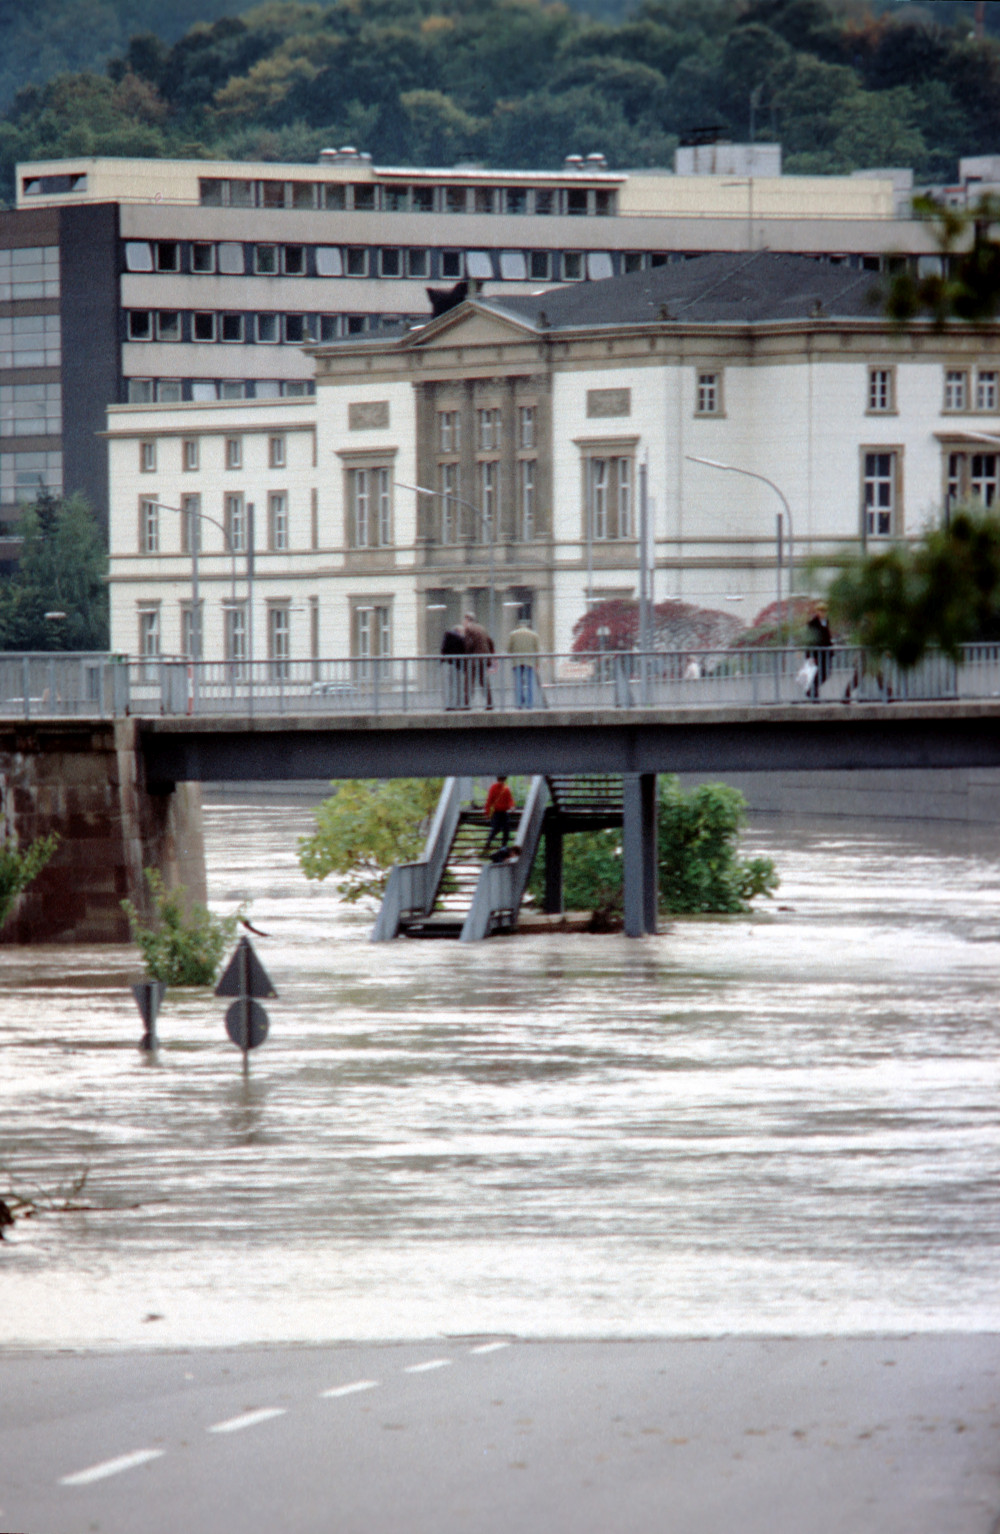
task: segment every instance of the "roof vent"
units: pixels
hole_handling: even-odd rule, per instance
[[[584,169],[585,163],[583,156],[578,154],[570,154],[565,157],[564,168],[569,171],[576,171]]]
[[[321,164],[336,161],[338,157],[338,149],[331,147],[326,147],[320,150],[317,162]]]
[[[600,169],[607,169],[607,163],[606,158],[603,152],[591,152],[586,157],[586,165],[591,168]]]
[[[358,150],[353,146],[342,146],[338,152],[340,159],[354,159],[359,157]]]

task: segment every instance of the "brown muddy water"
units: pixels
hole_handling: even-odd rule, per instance
[[[468,945],[434,942],[368,943],[370,917],[300,875],[295,840],[312,823],[305,807],[223,804],[206,810],[210,897],[220,911],[250,898],[252,920],[270,935],[253,941],[277,988],[268,1042],[253,1055],[249,1080],[223,1030],[224,1003],[201,991],[167,995],[155,1059],[136,1051],[141,1025],[126,982],[137,956],[125,948],[0,949],[0,1186],[51,1192],[86,1168],[85,1209],[20,1221],[0,1248],[0,1345],[170,1345],[509,1332],[540,1337],[1000,1329],[1000,1005],[1000,837],[955,828],[754,821],[745,848],[774,855],[783,878],[779,897],[756,917],[673,920],[653,939],[545,933]]]

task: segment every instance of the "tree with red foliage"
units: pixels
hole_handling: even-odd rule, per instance
[[[729,648],[735,643],[743,627],[739,619],[728,613],[703,608],[674,599],[668,599],[653,607],[653,647],[659,651],[713,650]],[[614,598],[595,604],[577,621],[573,631],[573,653],[618,652],[635,650],[638,644],[639,604],[633,599]]]

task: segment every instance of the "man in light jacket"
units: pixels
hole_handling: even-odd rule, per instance
[[[540,638],[524,619],[520,619],[517,625],[511,633],[508,642],[508,653],[515,658],[513,667],[516,707],[521,708],[534,708],[534,695],[537,678],[535,666],[541,649]]]

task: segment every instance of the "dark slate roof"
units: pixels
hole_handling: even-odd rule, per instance
[[[498,295],[478,300],[486,306],[544,329],[640,324],[672,319],[684,324],[746,324],[814,319],[878,318],[878,308],[870,301],[877,274],[814,257],[765,252],[703,255],[620,277],[563,286],[534,296],[510,297]]]

